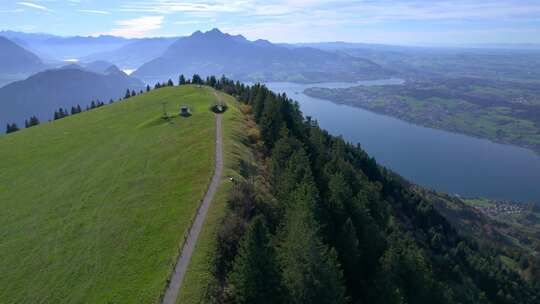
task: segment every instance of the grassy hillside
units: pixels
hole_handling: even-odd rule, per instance
[[[178,252],[179,245],[211,177],[213,165],[215,128],[213,114],[208,110],[215,98],[210,88],[184,86],[157,90],[115,104],[0,137],[0,222],[2,226],[0,233],[0,297],[3,303],[150,303],[158,301]],[[164,101],[170,114],[176,113],[181,104],[189,104],[194,114],[190,118],[174,117],[168,122],[160,118]],[[226,115],[224,129],[230,128],[232,116]]]
[[[211,269],[212,258],[215,253],[216,241],[216,234],[226,212],[227,204],[227,200],[233,185],[229,180],[223,180],[219,190],[214,198],[212,207],[209,211],[202,231],[197,242],[194,253],[191,259],[177,302],[183,304],[197,304],[202,303],[207,286],[212,278]],[[243,164],[253,164],[255,160],[251,150],[246,143],[247,139],[246,124],[247,126],[246,116],[236,107],[231,107],[224,115],[230,126],[225,126],[224,131],[224,164],[225,168],[224,175],[228,177],[233,177],[237,180],[242,180],[241,169]],[[227,101],[230,105],[236,102],[232,97],[228,97]]]

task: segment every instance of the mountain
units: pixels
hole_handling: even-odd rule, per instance
[[[178,39],[177,37],[175,38],[149,38],[137,40],[112,51],[102,52],[90,55],[82,58],[82,61],[91,61],[102,60],[111,62],[124,70],[136,69],[143,64],[156,58],[162,55],[168,47]]]
[[[99,100],[103,102],[123,97],[127,88],[138,91],[144,87],[143,83],[127,75],[116,68],[111,68],[105,73],[97,73],[85,70],[77,66],[70,65],[59,69],[48,70],[34,75],[25,80],[12,83],[0,89],[0,125],[5,127],[6,123],[16,122],[19,126],[23,125],[24,120],[35,114],[41,121],[51,119],[54,111],[60,107],[67,108],[78,104],[84,107],[94,100]]]
[[[264,86],[218,84],[239,98],[246,113],[253,113],[247,119],[245,131],[258,158],[245,157],[240,165],[242,176],[235,179],[234,189],[229,197],[227,213],[215,235],[212,263],[205,268],[213,277],[209,286],[199,292],[206,295],[195,303],[345,303],[395,304],[400,303],[466,303],[471,304],[540,303],[540,262],[538,258],[538,236],[533,233],[515,233],[514,228],[499,227],[488,235],[482,229],[490,230],[483,224],[496,225],[481,213],[459,208],[463,213],[458,220],[450,220],[447,214],[457,211],[452,204],[442,209],[437,205],[448,203],[436,194],[425,194],[413,184],[379,164],[356,144],[348,143],[342,138],[331,135],[310,118],[305,118],[289,97],[271,92]],[[456,225],[477,228],[470,233]],[[529,221],[539,223],[535,215]]]
[[[36,33],[27,33],[11,31],[2,31],[0,34],[16,41],[19,41],[31,50],[42,57],[51,60],[56,60],[79,59],[93,53],[110,51],[121,47],[133,41],[125,38],[106,35],[102,35],[94,37],[90,36],[83,36],[65,37],[53,35]]]
[[[43,70],[45,66],[38,56],[8,39],[0,36],[0,87],[10,82],[22,79],[38,71]]]
[[[342,54],[338,54],[307,47],[291,48],[273,44],[265,40],[250,41],[240,35],[234,36],[223,33],[217,29],[203,33],[198,31],[187,37],[180,38],[167,49],[163,55],[145,64],[134,72],[135,76],[148,82],[158,81],[168,78],[176,78],[181,73],[187,75],[198,73],[204,76],[224,74],[236,79],[254,81],[293,81],[300,82],[339,81],[353,81],[363,79],[374,79],[390,76],[389,72],[371,61]]]
[[[360,147],[321,129],[317,122],[308,117],[285,95],[274,93],[261,84],[245,85],[226,79],[212,77],[201,85],[186,85],[156,89],[124,101],[0,137],[0,221],[7,232],[0,240],[6,249],[1,260],[0,293],[8,303],[45,301],[55,303],[74,298],[86,302],[157,302],[173,283],[174,263],[186,239],[194,215],[207,214],[198,205],[212,175],[214,143],[221,143],[226,156],[225,170],[200,234],[196,232],[194,249],[177,303],[355,303],[396,304],[401,303],[536,304],[540,298],[540,263],[538,252],[540,216],[534,206],[524,217],[515,217],[514,209],[477,200],[467,203],[454,196],[436,193],[413,184],[379,164]],[[221,99],[229,109],[221,115],[214,115],[209,108]],[[181,117],[175,113],[182,104],[192,109],[193,117]],[[511,218],[505,223],[488,217],[493,210]],[[223,129],[223,140],[215,140],[215,123]],[[173,115],[162,116],[162,109]]]
[[[106,73],[109,69],[113,69],[120,70],[112,63],[107,61],[101,60],[97,60],[99,61],[94,61],[86,64],[84,65],[84,69],[88,70],[95,73]]]
[[[8,39],[0,36],[0,73],[5,74],[11,74],[33,72],[43,69],[44,65],[39,57]]]

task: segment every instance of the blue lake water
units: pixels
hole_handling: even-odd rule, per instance
[[[506,199],[515,201],[540,203],[540,156],[532,151],[514,146],[498,144],[487,140],[419,126],[397,119],[358,108],[336,104],[326,100],[309,97],[303,93],[304,89],[311,87],[341,88],[351,86],[351,83],[333,83],[313,84],[279,83],[266,83],[269,88],[276,92],[285,92],[289,97],[298,101],[304,114],[318,120],[320,126],[335,135],[341,135],[349,142],[358,143],[381,164],[393,170],[413,182],[440,191],[470,197],[480,196],[495,199]],[[360,82],[365,85],[388,84],[400,84],[399,79]]]

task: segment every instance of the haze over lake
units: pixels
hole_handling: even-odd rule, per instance
[[[352,85],[348,83],[301,84],[281,82],[266,83],[274,92],[285,92],[289,97],[298,101],[304,114],[318,120],[321,127],[336,135],[343,135],[346,140],[355,143],[360,143],[362,147],[380,163],[418,184],[441,191],[468,197],[485,197],[493,199],[504,199],[522,202],[540,202],[540,155],[529,150],[513,146],[494,143],[487,140],[419,126],[390,117],[373,113],[362,109],[344,105],[338,105],[329,101],[306,96],[303,92],[306,88],[313,87],[344,88]],[[396,79],[360,82],[365,85],[399,84],[402,80]]]

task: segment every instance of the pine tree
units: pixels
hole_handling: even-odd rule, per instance
[[[316,197],[312,191],[316,186],[305,184],[298,187],[295,202],[288,208],[279,251],[279,260],[281,264],[283,283],[288,292],[290,303],[315,303],[320,304],[327,303],[346,304],[345,289],[343,282],[343,275],[337,260],[337,253],[324,245],[319,235],[319,228],[315,219],[313,209],[316,204]]]
[[[167,83],[167,86],[174,86],[174,84],[172,80],[170,78]]]
[[[127,89],[125,94],[124,99],[127,99],[131,97],[131,94],[129,89]]]
[[[7,134],[15,132],[19,130],[19,129],[16,123],[9,124],[8,122],[6,129],[6,132]]]
[[[198,74],[194,74],[192,78],[192,81],[190,81],[194,84],[202,85],[203,83],[202,79]]]
[[[255,121],[259,122],[265,107],[265,103],[268,92],[264,86],[263,88],[259,90],[254,101],[252,106],[253,106]]]
[[[179,77],[179,85],[184,85],[186,84],[186,80],[183,74],[182,73]]]
[[[29,120],[24,122],[26,123],[25,124],[27,128],[30,127],[35,126],[40,124],[40,123],[39,119],[35,116],[31,116]]]
[[[362,295],[360,292],[362,288],[358,288],[362,285],[359,267],[359,262],[361,257],[361,253],[359,247],[359,241],[356,234],[356,230],[350,218],[348,218],[342,227],[340,233],[337,235],[336,246],[343,270],[348,291],[350,296],[354,299],[359,299]]]
[[[151,88],[148,84],[146,87],[146,92],[150,92],[151,90]]]
[[[281,289],[280,286],[280,280],[274,251],[270,244],[270,240],[269,233],[261,217],[256,217],[251,222],[240,244],[239,252],[235,260],[233,268],[228,280],[232,293],[231,295],[235,303],[266,303],[271,304],[280,302]]]
[[[269,151],[273,147],[275,142],[279,138],[279,134],[281,130],[284,125],[283,117],[280,105],[282,103],[278,101],[272,96],[268,96],[265,101],[264,109],[260,119],[260,123],[259,123],[262,136],[263,136],[266,147]]]

